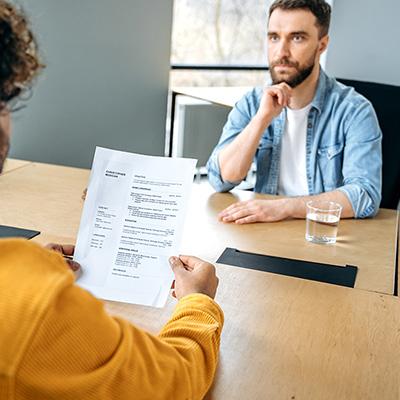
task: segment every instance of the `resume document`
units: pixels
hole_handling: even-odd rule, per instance
[[[185,215],[193,180],[196,160],[147,156],[117,151],[98,147],[95,154],[88,189],[81,220],[74,257],[82,266],[82,272],[77,283],[97,297],[110,300],[160,307],[165,305],[174,277],[168,262],[169,256],[178,254],[182,235]]]

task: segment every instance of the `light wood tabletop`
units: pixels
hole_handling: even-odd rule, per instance
[[[240,250],[276,256],[340,265],[355,265],[359,268],[356,281],[356,288],[390,294],[393,294],[396,279],[397,211],[381,209],[377,217],[365,220],[340,220],[338,239],[336,245],[319,245],[306,242],[304,238],[305,228],[305,220],[293,220],[274,223],[265,223],[240,226],[232,224],[223,224],[217,220],[217,213],[234,201],[269,197],[246,191],[234,191],[230,193],[214,193],[211,187],[207,183],[194,185],[183,237],[182,252],[195,254],[214,263],[226,247],[232,247]],[[2,211],[0,218],[0,224],[18,226],[29,229],[33,229],[61,237],[76,238],[79,226],[83,202],[81,196],[88,183],[89,170],[37,163],[32,163],[27,166],[4,175],[0,180],[0,204]]]
[[[395,211],[381,210],[376,218],[362,221],[344,220],[340,222],[338,243],[333,246],[314,245],[304,241],[305,222],[300,220],[242,226],[223,224],[217,221],[216,214],[232,202],[259,196],[249,192],[235,192],[231,194],[214,194],[208,185],[195,185],[185,227],[185,237],[182,249],[214,262],[226,246],[260,253],[339,264],[352,263],[360,267],[356,283],[357,290],[219,264],[217,268],[220,284],[216,299],[225,312],[225,324],[222,336],[220,360],[215,382],[206,399],[277,399],[400,399],[400,301],[398,297],[373,292],[386,290],[394,281],[394,268],[396,245],[397,216]],[[50,241],[71,242],[76,238],[83,201],[79,198],[88,182],[89,171],[80,169],[34,163],[0,177],[0,189],[1,223],[40,230],[44,233],[35,239],[42,243]],[[113,302],[105,302],[108,310],[153,333],[157,333],[170,316],[176,301],[170,297],[165,308],[159,309]]]
[[[15,159],[8,158],[5,162],[3,168],[2,174],[6,174],[19,168],[24,167],[31,164],[31,162],[29,161]]]
[[[23,168],[16,169],[0,177],[0,205],[2,212],[0,216],[0,223],[4,225],[10,225],[28,229],[32,229],[62,237],[76,238],[79,227],[80,217],[83,205],[81,198],[83,191],[87,186],[90,170],[37,163],[31,163]]]
[[[310,243],[305,240],[305,220],[291,220],[274,223],[264,223],[245,225],[223,224],[217,220],[217,214],[233,202],[255,198],[267,198],[272,196],[260,195],[247,191],[234,191],[230,193],[214,193],[209,185],[194,185],[191,205],[186,223],[182,251],[195,254],[214,262],[227,246],[238,250],[289,258],[305,260],[337,265],[354,265],[359,267],[355,286],[357,288],[384,293],[393,294],[396,277],[397,211],[381,209],[377,217],[364,220],[344,219],[339,222],[338,240],[335,245],[321,245]]]
[[[400,296],[399,292],[400,290],[400,272],[399,274],[400,266],[400,213],[398,213],[398,222],[397,220],[398,228],[398,236],[397,255],[397,295]]]
[[[222,335],[220,361],[215,382],[207,399],[253,400],[275,399],[319,400],[358,399],[398,399],[400,395],[400,301],[398,297],[302,280],[250,270],[219,265],[217,271],[220,283],[216,300],[225,312],[225,323]],[[170,316],[175,303],[171,297],[163,310],[119,303],[107,302],[107,309],[112,313],[123,317],[151,332],[157,333]]]

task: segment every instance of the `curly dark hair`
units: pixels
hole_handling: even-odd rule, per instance
[[[0,111],[6,109],[9,102],[17,98],[27,89],[29,89],[34,79],[44,66],[40,60],[38,52],[38,46],[25,15],[22,10],[4,0],[0,0]]]

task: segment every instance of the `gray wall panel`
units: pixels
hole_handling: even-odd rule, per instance
[[[26,0],[17,2],[23,5],[30,17],[34,30],[37,34],[47,67],[34,88],[32,98],[26,103],[28,107],[14,115],[14,126],[11,153],[12,157],[83,167],[90,167],[95,145],[99,145],[124,150],[155,155],[163,154],[164,148],[171,33],[173,0],[154,1],[142,0]]]
[[[332,75],[337,77],[382,83],[400,85],[400,53],[399,49],[400,27],[399,21],[400,11],[400,0],[395,0],[334,0],[331,29],[331,41],[327,59],[327,71]]]

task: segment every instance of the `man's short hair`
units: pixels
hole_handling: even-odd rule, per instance
[[[270,7],[269,12],[269,18],[275,9],[290,10],[300,9],[309,10],[316,18],[317,22],[317,26],[320,31],[320,38],[328,34],[330,22],[331,12],[331,7],[326,1],[322,0],[275,0]]]
[[[17,98],[24,90],[29,88],[31,83],[38,73],[44,66],[40,61],[38,54],[38,46],[24,14],[20,9],[9,2],[5,0],[0,0],[0,112],[7,108],[7,104],[12,100]]]

